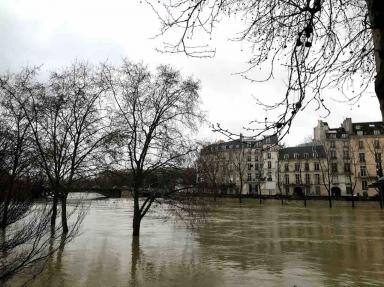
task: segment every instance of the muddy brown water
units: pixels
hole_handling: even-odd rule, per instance
[[[329,209],[326,202],[308,202],[308,207],[304,208],[301,202],[291,201],[282,207],[279,201],[270,200],[261,205],[256,200],[248,199],[240,206],[236,200],[222,200],[218,206],[212,210],[207,219],[191,228],[188,224],[165,215],[164,209],[154,209],[143,219],[140,242],[132,242],[131,231],[132,201],[128,199],[92,200],[90,208],[81,228],[81,234],[66,246],[63,251],[50,258],[43,272],[33,281],[32,286],[38,287],[123,286],[259,286],[304,286],[384,286],[384,211],[380,210],[377,203],[358,203],[354,210],[345,202],[336,202],[334,208]]]

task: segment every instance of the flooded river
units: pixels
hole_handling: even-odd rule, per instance
[[[31,285],[36,287],[121,286],[260,286],[264,287],[273,286],[384,286],[384,212],[379,209],[377,203],[357,203],[357,208],[353,209],[344,202],[336,202],[335,208],[329,209],[326,202],[309,202],[308,207],[304,209],[301,202],[292,201],[283,206],[277,201],[269,201],[261,205],[255,200],[248,199],[240,206],[236,200],[224,200],[210,214],[207,221],[191,228],[182,221],[176,221],[171,217],[166,218],[162,210],[153,210],[143,219],[140,242],[131,242],[131,227],[132,205],[131,199],[93,200],[78,237],[48,261],[45,271]]]

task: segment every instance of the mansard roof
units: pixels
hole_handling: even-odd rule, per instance
[[[279,158],[280,160],[301,159],[312,159],[316,158],[316,153],[318,156],[318,158],[325,158],[326,156],[325,150],[323,146],[321,145],[311,144],[313,145],[305,145],[301,146],[291,147],[284,148],[279,150]],[[295,154],[297,155],[295,158]],[[307,154],[306,156],[303,154]]]
[[[206,148],[221,149],[234,149],[243,147],[254,148],[260,148],[264,146],[262,145],[274,145],[278,144],[278,138],[275,134],[271,136],[266,136],[262,139],[243,138],[242,141],[239,139],[237,139],[225,142],[215,143],[207,146]]]

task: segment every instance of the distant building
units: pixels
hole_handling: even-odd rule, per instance
[[[334,175],[334,186],[339,188],[341,195],[350,195],[373,196],[377,195],[377,191],[373,188],[368,188],[368,185],[377,179],[377,177],[382,175],[382,158],[384,143],[384,127],[383,122],[373,122],[353,123],[351,118],[347,118],[343,122],[340,128],[330,128],[327,123],[320,121],[314,129],[314,141],[323,145],[330,163],[330,167],[331,171]]]
[[[219,189],[219,193],[224,194],[235,194],[238,189],[242,187],[241,194],[272,194],[276,193],[277,173],[278,149],[279,149],[277,136],[270,136],[260,140],[241,137],[239,139],[226,142],[221,142],[209,145],[203,148],[200,154],[198,170],[198,180],[210,186],[214,186]]]
[[[314,129],[314,138],[312,142],[295,147],[282,148],[278,143],[278,137],[270,136],[260,140],[241,137],[236,140],[211,144],[203,148],[200,154],[198,173],[198,180],[211,189],[217,190],[222,194],[235,194],[241,188],[241,194],[268,195],[274,195],[278,194],[302,196],[325,196],[329,194],[335,197],[340,196],[377,196],[377,190],[367,187],[382,175],[382,158],[384,146],[384,126],[382,122],[353,123],[351,118],[346,118],[340,127],[332,128],[325,122],[319,120],[317,125]]]
[[[300,197],[305,196],[311,196],[328,195],[328,192],[324,184],[327,178],[325,174],[326,158],[325,148],[321,145],[314,144],[308,145],[279,149],[278,189],[280,194],[287,195],[292,195]]]

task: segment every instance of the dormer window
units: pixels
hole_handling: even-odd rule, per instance
[[[298,153],[294,153],[294,159],[298,159],[299,158],[299,154]]]
[[[285,160],[289,159],[289,154],[284,154],[284,159],[287,159]]]
[[[308,159],[309,158],[309,154],[308,153],[304,153],[304,159]]]
[[[313,156],[314,158],[318,158],[318,153],[317,152],[313,152]]]

